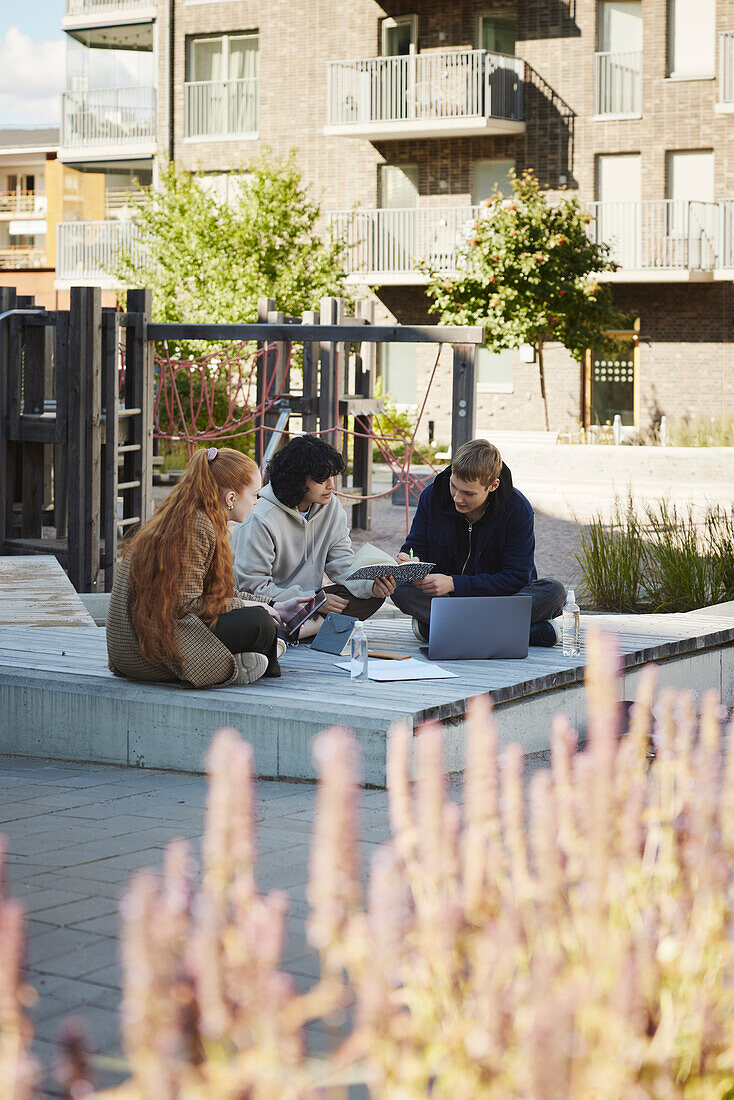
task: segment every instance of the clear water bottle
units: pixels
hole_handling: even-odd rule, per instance
[[[351,651],[350,672],[351,680],[358,682],[368,682],[368,644],[362,621],[357,621],[351,637]]]
[[[567,600],[562,613],[562,637],[563,654],[567,656],[579,655],[581,649],[580,636],[580,610],[575,601],[575,591],[570,587],[567,591]]]

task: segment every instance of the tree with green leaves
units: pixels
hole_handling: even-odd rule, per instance
[[[531,171],[512,179],[514,196],[507,200],[496,194],[483,202],[477,220],[469,227],[456,275],[448,276],[431,271],[428,293],[432,300],[432,311],[439,313],[443,324],[480,325],[485,327],[487,348],[494,352],[530,343],[536,350],[546,430],[549,426],[543,348],[550,341],[559,342],[581,363],[588,347],[612,352],[615,340],[608,333],[629,328],[630,318],[615,308],[609,287],[597,279],[600,273],[617,269],[608,245],[595,243],[588,230],[592,217],[583,210],[576,198],[565,195],[556,200],[544,195]]]
[[[265,156],[246,168],[229,174],[229,201],[221,201],[200,177],[171,162],[162,167],[157,186],[136,204],[137,248],[123,252],[112,271],[123,286],[153,286],[153,316],[159,321],[242,323],[257,321],[257,299],[262,296],[275,298],[276,308],[293,316],[315,307],[322,296],[344,294],[343,244],[322,231],[319,206],[309,197],[292,154],[286,161]]]

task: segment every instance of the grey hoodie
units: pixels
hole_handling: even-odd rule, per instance
[[[297,508],[288,507],[281,502],[268,484],[260,491],[258,500],[244,523],[237,525],[232,533],[232,545],[236,588],[271,597],[279,601],[296,596],[311,596],[323,586],[324,574],[334,583],[346,583],[345,579],[353,569],[354,558],[344,509],[335,494],[326,505],[312,504],[308,520]],[[372,595],[372,581],[352,581],[347,586],[354,596],[364,599]]]

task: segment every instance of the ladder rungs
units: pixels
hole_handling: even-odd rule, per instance
[[[123,419],[132,417],[141,414],[142,411],[141,408],[125,408],[119,410],[118,415],[118,419]]]
[[[138,452],[142,449],[140,444],[125,444],[127,445],[118,446],[117,451],[118,454],[123,454],[127,453]]]
[[[140,517],[134,516],[132,517],[127,517],[123,519],[118,519],[114,522],[116,522],[116,526],[121,527],[125,527],[140,522]]]
[[[117,488],[119,492],[120,491],[127,490],[135,488],[140,487],[141,483],[140,480],[132,480],[127,482],[118,482]]]

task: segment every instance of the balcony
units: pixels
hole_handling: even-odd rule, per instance
[[[9,191],[0,193],[0,218],[14,217],[21,215],[42,218],[46,218],[47,208],[47,197],[43,195],[38,195],[33,192]]]
[[[59,223],[57,227],[57,257],[56,272],[58,284],[75,285],[97,285],[105,287],[117,286],[117,281],[111,273],[122,251],[131,252],[139,262],[142,252],[135,223],[114,220],[99,222],[71,222]]]
[[[91,153],[95,159],[116,160],[134,157],[151,157],[156,151],[156,102],[155,89],[151,87],[125,87],[65,92],[62,97],[61,144],[60,159],[71,162],[89,160]]]
[[[0,248],[0,269],[10,270],[42,268],[47,266],[47,259],[45,249],[39,249],[32,246],[7,246]]]
[[[189,82],[185,84],[185,138],[191,140],[252,139],[258,138],[258,103],[259,83],[257,77],[233,80]]]
[[[362,136],[370,140],[427,137],[498,135],[524,132],[523,111],[524,62],[517,58],[480,50],[458,50],[330,62],[328,66],[327,123],[323,132],[328,135]]]
[[[110,219],[116,219],[129,220],[138,204],[150,194],[150,188],[146,187],[139,188],[131,187],[115,187],[105,189],[105,218]]]
[[[734,31],[719,32],[719,65],[718,82],[719,92],[717,109],[724,111],[734,111]]]
[[[591,226],[595,240],[610,244],[613,258],[622,267],[619,271],[601,277],[613,281],[663,281],[711,278],[715,268],[730,266],[726,254],[731,251],[731,231],[727,245],[726,230],[728,203],[706,203],[681,200],[649,200],[637,202],[598,202],[590,205],[590,210],[595,219]]]
[[[589,208],[594,217],[589,229],[596,241],[609,243],[620,271],[599,275],[600,280],[627,282],[702,281],[712,279],[714,271],[734,268],[734,200],[705,203],[671,200],[655,200],[639,202],[592,203]],[[428,282],[424,267],[445,274],[455,273],[461,264],[462,246],[482,207],[468,206],[342,211],[329,213],[330,230],[346,245],[345,265],[350,280],[383,285],[416,285]]]
[[[642,114],[642,51],[615,53],[604,52],[595,54],[594,82],[594,112],[597,117],[622,119],[627,118],[639,118]]]
[[[457,269],[457,258],[468,227],[476,220],[480,207],[467,205],[458,207],[437,207],[344,211],[329,213],[331,231],[346,244],[345,267],[353,282],[357,278],[386,285],[418,284],[427,282],[427,275],[418,269],[421,264],[443,273],[454,273]]]
[[[152,24],[156,18],[157,0],[66,0],[66,8],[62,23],[62,29],[75,38],[83,36],[86,45],[104,48],[117,47],[132,49],[153,49]]]

